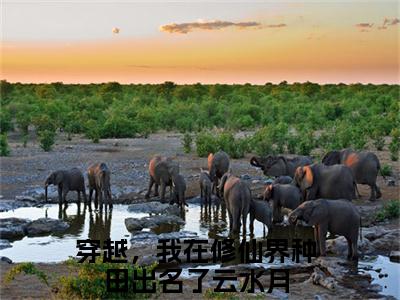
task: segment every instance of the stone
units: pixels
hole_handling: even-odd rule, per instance
[[[400,251],[391,251],[389,257],[390,257],[390,261],[394,262],[398,262],[399,264],[400,260]]]
[[[0,239],[0,250],[12,247],[9,241],[4,239]]]
[[[160,214],[171,214],[178,215],[180,214],[180,210],[177,205],[172,205],[165,203],[161,203],[156,201],[152,201],[152,202],[133,204],[128,206],[128,211],[131,212],[139,213]]]
[[[140,219],[132,218],[126,218],[125,221],[125,225],[128,231],[131,232],[139,231],[143,229],[143,227],[142,223],[143,223]]]
[[[319,285],[332,291],[336,290],[337,286],[337,282],[335,281],[333,277],[327,276],[320,268],[316,267],[315,266],[314,271],[311,275],[309,281],[316,285]]]
[[[14,210],[21,207],[26,207],[30,206],[30,204],[26,202],[17,200],[4,200],[0,201],[0,212],[6,212],[4,211]]]
[[[337,255],[343,256],[347,256],[348,252],[348,245],[347,241],[344,236],[339,236],[338,238],[326,240],[326,247],[327,253],[331,253]],[[358,246],[359,256],[362,252],[364,254],[369,254],[375,251],[375,249],[372,244],[368,239],[363,239],[362,241],[358,240]]]
[[[125,224],[127,228],[128,231],[133,232],[138,231],[144,228],[154,229],[155,227],[166,224],[169,225],[182,225],[185,223],[183,219],[175,215],[153,215],[155,216],[145,217],[140,219],[134,218],[129,218],[125,219]]]
[[[395,186],[395,180],[393,179],[388,179],[387,182],[387,186]]]
[[[159,239],[189,239],[197,238],[197,234],[196,232],[186,231],[181,231],[177,232],[163,233],[158,235],[152,232],[141,232],[133,233],[130,241],[133,247],[137,247],[136,246],[137,243],[142,244],[150,244],[157,243]]]
[[[63,221],[58,219],[44,218],[40,218],[29,223],[26,227],[26,232],[28,236],[45,234],[49,234],[55,232],[62,232],[69,228],[70,226],[69,224]]]
[[[3,239],[12,239],[19,238],[25,236],[25,231],[26,227],[30,222],[31,221],[27,219],[17,218],[5,218],[0,220],[0,238]]]
[[[7,257],[3,256],[1,256],[0,259],[0,261],[10,264],[12,264],[13,263],[11,259]]]

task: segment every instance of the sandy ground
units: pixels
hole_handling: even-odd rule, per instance
[[[17,136],[10,136],[11,156],[1,158],[1,176],[0,189],[1,199],[12,199],[31,190],[41,188],[45,179],[52,170],[78,167],[84,172],[90,164],[97,162],[106,162],[112,171],[111,183],[116,188],[127,191],[124,202],[132,202],[143,201],[143,195],[148,183],[147,169],[149,160],[153,155],[158,154],[174,157],[180,164],[181,172],[186,177],[188,189],[187,197],[199,195],[198,177],[199,169],[207,167],[207,159],[198,157],[195,153],[185,154],[182,149],[180,134],[161,133],[152,135],[148,138],[128,139],[113,139],[103,140],[98,144],[94,144],[87,140],[80,137],[73,137],[72,141],[68,141],[64,136],[59,137],[52,152],[43,152],[35,142],[29,140],[27,148],[23,147]],[[384,196],[376,202],[369,202],[369,188],[365,186],[358,186],[363,198],[354,202],[361,208],[366,224],[373,215],[386,201],[399,198],[399,164],[389,160],[389,154],[387,150],[376,152],[382,164],[388,164],[392,166],[396,186],[388,186],[383,178],[379,176],[378,183]],[[57,296],[50,289],[33,276],[23,275],[5,287],[2,283],[1,294],[1,299],[38,298],[53,298]],[[362,298],[354,289],[344,290],[337,294],[331,294],[321,287],[303,283],[304,279],[309,277],[309,273],[292,275],[291,290],[291,298],[299,299],[312,298],[317,294],[330,298],[334,296]],[[232,160],[231,164],[233,172],[237,175],[249,174],[255,180],[264,178],[262,172],[249,164],[250,155],[242,159]],[[65,266],[61,264],[37,264],[39,268],[53,275],[53,279],[68,272]],[[262,192],[264,185],[260,182],[254,182],[252,188],[256,196]],[[2,278],[11,266],[0,262],[0,273]],[[191,288],[181,297],[185,299],[193,298]],[[168,296],[161,294],[162,298],[175,298],[176,294]],[[198,283],[189,280],[188,285],[194,285]],[[393,222],[387,226],[397,226]]]

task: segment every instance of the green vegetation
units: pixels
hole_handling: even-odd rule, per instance
[[[400,200],[391,200],[386,202],[382,208],[376,213],[376,218],[375,216],[376,221],[383,221],[386,219],[392,219],[399,218],[400,214]]]
[[[10,149],[8,144],[7,135],[5,134],[0,134],[0,156],[8,156],[10,153]]]
[[[6,274],[4,278],[5,283],[8,283],[15,279],[16,276],[22,273],[27,274],[34,275],[38,277],[38,279],[45,283],[46,285],[50,285],[48,283],[48,278],[46,274],[38,269],[37,268],[33,263],[29,262],[25,263],[21,263],[15,266],[9,270]]]
[[[45,151],[51,151],[52,148],[55,142],[55,132],[50,130],[44,130],[38,132],[40,147]]]
[[[392,161],[398,161],[399,157],[400,145],[400,129],[398,128],[394,128],[391,132],[391,137],[392,139],[390,144],[389,145],[390,156]]]
[[[380,172],[382,176],[391,176],[392,174],[392,168],[391,166],[387,164],[383,164],[381,167],[381,168]]]
[[[182,141],[182,145],[185,153],[190,153],[192,150],[192,146],[193,138],[191,134],[187,132],[183,135]]]
[[[44,84],[12,84],[1,80],[1,93],[0,130],[2,134],[15,129],[27,134],[29,128],[34,128],[37,133],[45,131],[56,132],[62,128],[69,139],[74,134],[83,134],[94,142],[104,138],[146,137],[151,133],[161,130],[185,132],[196,132],[200,147],[197,151],[203,156],[224,144],[230,149],[234,143],[238,150],[228,150],[236,157],[242,156],[244,151],[254,151],[261,154],[272,153],[286,153],[310,154],[311,150],[318,148],[324,151],[349,147],[362,150],[371,141],[378,150],[384,146],[384,137],[392,135],[389,147],[393,159],[398,159],[399,135],[395,128],[400,128],[398,85],[391,85],[331,84],[321,85],[310,83],[250,85],[227,85],[223,84],[209,85],[196,84],[192,85],[177,85],[172,82],[153,85],[148,84],[122,85],[115,82],[100,84],[74,84],[68,85],[60,83]],[[207,139],[207,133],[216,128],[224,129],[223,141],[206,147],[200,139]],[[232,138],[229,134],[240,130],[259,131],[253,140]]]
[[[142,276],[142,268],[129,263],[103,263],[103,259],[97,259],[95,263],[86,263],[80,264],[73,260],[68,260],[66,263],[70,266],[72,271],[77,271],[77,274],[72,274],[68,276],[61,276],[58,283],[59,296],[64,299],[73,299],[77,298],[88,299],[140,299],[149,298],[152,294],[133,294],[133,274],[136,269],[138,276]],[[107,283],[106,281],[108,269],[128,269],[128,293],[107,292]],[[142,289],[142,281],[135,281],[137,289]],[[146,268],[147,273],[154,269],[155,265]],[[149,288],[151,287],[151,283],[149,281]]]

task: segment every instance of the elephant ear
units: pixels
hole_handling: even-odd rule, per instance
[[[218,184],[218,189],[222,194],[224,190],[224,186],[230,174],[229,173],[225,173],[222,177],[219,186]]]
[[[60,185],[58,184],[62,183],[63,179],[64,179],[63,172],[59,171],[56,171],[54,174],[54,184],[56,185]]]
[[[322,223],[326,217],[326,208],[324,209],[323,205],[320,204],[322,203],[317,203],[316,201],[312,201],[312,206],[310,210],[304,213],[304,218],[309,225],[316,225]]]
[[[214,153],[209,153],[208,158],[208,169],[210,173],[211,171],[212,163],[214,155],[212,154]]]
[[[286,174],[289,174],[288,165],[287,159],[283,156],[280,156],[279,155],[278,160],[282,160],[285,165],[286,170]]]
[[[329,166],[330,165],[339,164],[340,162],[340,152],[335,150],[329,152],[323,157],[322,162],[324,164]]]
[[[269,201],[273,196],[274,188],[272,184],[269,184],[266,188],[264,194],[264,200],[268,202],[269,202]]]
[[[312,170],[310,166],[304,166],[303,168],[302,166],[303,172],[303,178],[301,186],[303,190],[305,190],[309,188],[313,185],[313,179],[314,181],[313,174]]]

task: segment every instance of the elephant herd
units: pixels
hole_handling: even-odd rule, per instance
[[[229,220],[229,235],[238,235],[242,226],[242,235],[246,234],[247,215],[250,215],[250,231],[253,232],[255,219],[271,228],[273,223],[279,223],[283,221],[282,207],[291,210],[287,220],[294,225],[299,219],[314,226],[314,232],[320,254],[325,256],[325,240],[328,230],[331,234],[343,235],[348,243],[348,258],[354,259],[358,258],[357,243],[361,226],[361,218],[355,206],[350,201],[359,196],[357,184],[368,184],[371,189],[370,201],[374,201],[382,196],[376,181],[381,166],[376,155],[370,152],[358,152],[348,149],[340,151],[331,151],[324,156],[321,163],[313,163],[312,157],[300,156],[290,159],[283,156],[253,157],[249,160],[251,165],[261,169],[266,176],[272,176],[276,179],[265,187],[262,200],[255,200],[247,182],[232,174],[229,156],[223,151],[209,154],[207,162],[208,170],[200,169],[199,183],[201,200],[211,205],[213,194],[222,200],[227,209]],[[180,173],[179,164],[169,157],[155,156],[149,161],[149,171],[150,179],[146,199],[150,197],[154,185],[154,196],[160,196],[161,202],[165,201],[166,187],[170,189],[170,204],[177,203],[182,209],[187,205],[185,200],[186,184],[184,177]],[[82,193],[86,203],[84,177],[77,167],[69,170],[54,171],[45,181],[45,195],[47,201],[47,187],[51,184],[57,185],[60,204],[66,201],[66,196],[69,191],[78,191],[78,202]],[[89,187],[89,208],[93,192],[95,192],[95,207],[102,208],[103,202],[111,206],[110,171],[105,163],[99,163],[90,166],[87,171]]]

